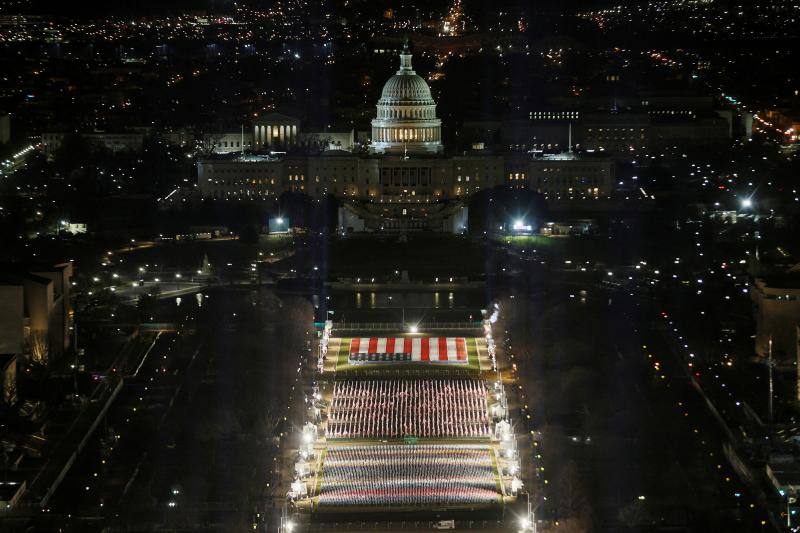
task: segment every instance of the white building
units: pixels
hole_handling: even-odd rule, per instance
[[[329,193],[345,201],[349,211],[341,215],[347,227],[380,230],[431,229],[441,231],[460,230],[464,224],[460,209],[466,199],[482,189],[503,185],[534,190],[556,198],[591,199],[610,196],[613,185],[613,162],[607,159],[578,157],[570,153],[559,156],[535,156],[529,153],[492,154],[480,149],[452,156],[442,155],[441,122],[436,116],[436,106],[427,83],[411,69],[411,53],[406,46],[400,56],[400,70],[386,82],[377,105],[377,116],[372,122],[372,136],[368,153],[353,153],[353,132],[345,133],[334,145],[321,134],[299,132],[299,120],[283,115],[270,113],[254,124],[253,142],[255,151],[268,152],[280,147],[305,146],[309,150],[258,156],[245,154],[235,158],[211,158],[198,160],[198,187],[203,197],[219,201],[250,201],[273,200],[285,191],[303,192],[318,198]],[[364,224],[353,222],[356,215],[363,217]]]
[[[254,122],[253,129],[253,145],[255,150],[260,151],[271,149],[286,149],[298,144],[298,137],[300,121],[296,118],[278,113],[271,113],[260,117]]]
[[[141,151],[143,147],[145,134],[138,132],[94,132],[78,134],[92,147],[106,149],[113,152],[133,151],[131,152]],[[60,148],[67,134],[63,132],[46,132],[41,135],[41,142],[46,156],[52,157],[56,151]]]
[[[372,137],[371,152],[379,154],[437,154],[443,151],[441,140],[441,120],[436,117],[436,104],[433,99],[428,84],[412,69],[411,56],[407,42],[400,56],[400,69],[384,85],[381,97],[377,104],[377,116],[372,122]]]
[[[755,352],[761,357],[768,357],[771,341],[772,347],[772,355],[780,363],[788,364],[794,362],[797,354],[797,325],[800,321],[800,268],[794,267],[799,269],[781,276],[765,277],[756,278],[751,287],[751,296],[756,324]]]

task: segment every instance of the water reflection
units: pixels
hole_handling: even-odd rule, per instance
[[[486,294],[484,289],[457,289],[450,291],[443,290],[393,291],[374,290],[365,292],[361,291],[333,290],[330,294],[329,308],[336,311],[337,319],[347,321],[447,321],[468,320],[472,317],[478,316],[485,303]]]
[[[343,310],[352,309],[379,309],[422,308],[445,309],[470,308],[480,308],[483,304],[481,298],[485,298],[485,294],[481,291],[451,291],[446,294],[446,302],[442,301],[443,293],[438,291],[424,292],[389,292],[373,291],[369,292],[367,301],[364,301],[364,294],[360,291],[351,292],[343,291],[333,292],[329,303],[332,308]],[[317,295],[312,296],[313,303],[317,306],[320,299]]]

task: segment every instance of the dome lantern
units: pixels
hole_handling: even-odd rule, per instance
[[[402,51],[400,55],[401,62],[400,63],[400,69],[398,72],[398,74],[402,73],[415,74],[412,68],[412,64],[411,60],[412,56],[409,49],[408,41],[406,40]]]

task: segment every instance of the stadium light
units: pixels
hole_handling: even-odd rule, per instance
[[[526,224],[526,222],[522,219],[516,219],[512,226],[513,231],[518,232],[531,232],[533,228],[530,224]]]

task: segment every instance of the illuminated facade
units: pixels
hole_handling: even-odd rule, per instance
[[[400,69],[384,85],[377,107],[377,116],[372,121],[372,142],[370,148],[371,152],[379,154],[434,154],[441,153],[443,149],[441,141],[441,120],[436,117],[436,104],[433,99],[428,84],[412,69],[411,60],[412,56],[406,43],[400,57]]]
[[[473,150],[456,155],[444,155],[441,139],[441,122],[436,115],[436,106],[427,83],[412,70],[410,53],[406,45],[400,55],[400,69],[384,85],[377,107],[377,116],[372,121],[372,137],[365,151],[356,152],[352,136],[337,144],[325,143],[324,149],[311,150],[296,119],[277,114],[265,116],[253,128],[253,143],[259,155],[250,154],[202,159],[197,162],[199,191],[203,197],[217,201],[274,201],[285,191],[306,193],[315,199],[330,194],[344,201],[348,213],[341,227],[362,227],[374,230],[430,229],[440,231],[457,231],[462,227],[464,200],[483,189],[501,186],[534,190],[554,199],[594,199],[608,197],[613,189],[614,164],[606,158],[580,158],[571,153],[559,156],[537,155],[524,151],[496,154],[486,151],[479,142]],[[299,148],[286,153],[267,151],[278,146]]]
[[[295,118],[277,113],[272,113],[261,117],[253,124],[253,139],[255,150],[263,150],[271,147],[274,148],[286,149],[299,144],[298,137],[299,120]]]

